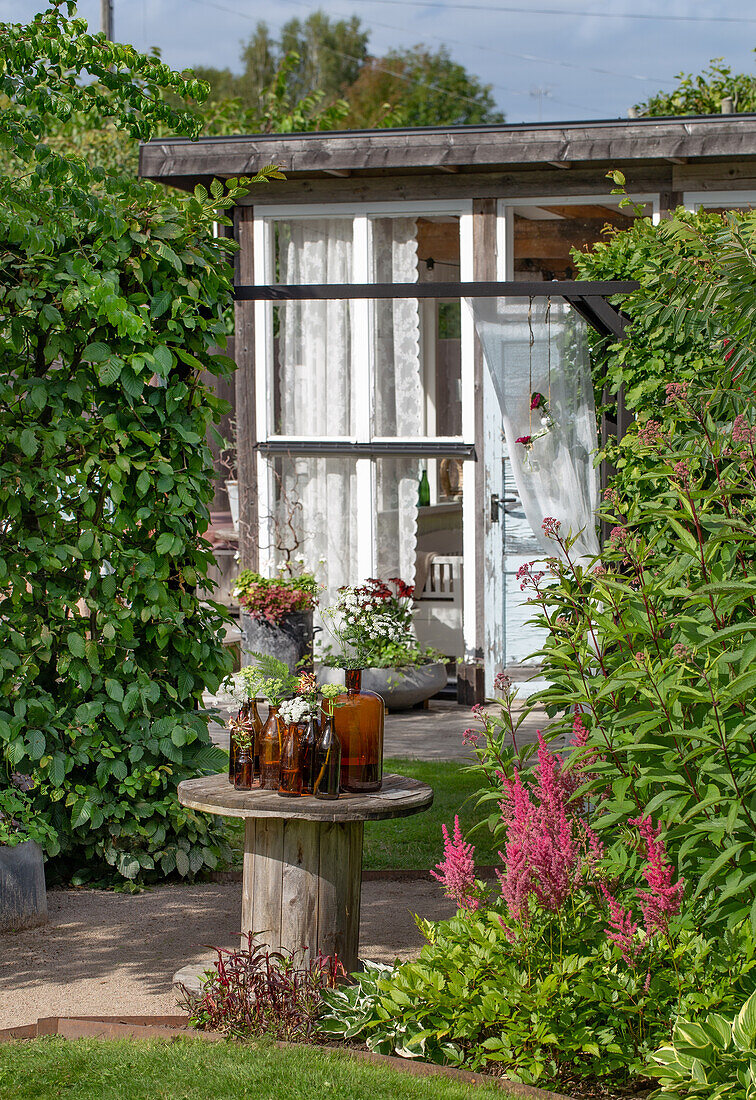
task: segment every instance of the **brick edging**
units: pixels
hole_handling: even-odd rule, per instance
[[[104,1039],[133,1038],[142,1039],[187,1037],[213,1042],[224,1041],[226,1037],[220,1034],[187,1027],[187,1017],[182,1015],[144,1016],[118,1015],[114,1016],[47,1017],[38,1019],[37,1023],[0,1030],[0,1043],[56,1035],[65,1039],[94,1038]],[[425,1062],[384,1055],[361,1049],[335,1045],[313,1044],[308,1045],[324,1052],[338,1052],[343,1056],[357,1060],[386,1065],[397,1071],[420,1077],[441,1076],[469,1084],[501,1088],[520,1100],[571,1100],[570,1097],[530,1086],[511,1082],[504,1078]],[[299,1047],[304,1044],[277,1042],[276,1046],[282,1049]]]

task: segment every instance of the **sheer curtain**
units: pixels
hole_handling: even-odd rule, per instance
[[[387,299],[374,302],[374,386],[375,436],[415,437],[425,434],[424,393],[420,347],[420,315],[418,299]],[[416,565],[417,515],[419,464],[408,459],[386,459],[375,462],[377,510],[376,535],[376,569],[381,576],[399,575],[410,584],[414,581]],[[398,217],[372,219],[372,273],[375,281],[385,283],[408,283],[417,281],[417,223],[415,218]]]
[[[352,375],[352,335],[349,301],[295,301],[279,307],[275,434],[319,438],[338,436],[353,437],[356,404],[360,397],[354,387]],[[334,601],[338,587],[355,582],[357,568],[355,463],[353,458],[304,456],[284,459],[277,470],[275,529],[279,547],[285,545],[304,560],[303,567],[314,572],[325,589],[320,600],[322,607]],[[276,222],[278,279],[282,283],[346,283],[352,281],[353,227],[351,218],[323,218]]]
[[[499,403],[512,470],[528,521],[543,548],[554,554],[554,544],[543,536],[541,525],[546,516],[561,520],[562,532],[576,536],[575,554],[591,557],[599,552],[595,518],[599,500],[599,482],[593,459],[598,446],[594,399],[584,322],[563,300],[536,299],[470,298],[477,330]],[[516,441],[522,438],[531,440],[525,444]]]

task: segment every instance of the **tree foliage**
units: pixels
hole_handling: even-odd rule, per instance
[[[340,116],[315,116],[303,129],[326,128],[439,125],[503,122],[503,115],[497,111],[490,89],[453,60],[445,46],[434,52],[421,45],[411,49],[394,50],[379,58],[368,54],[369,33],[363,29],[357,16],[347,20],[332,20],[320,10],[303,22],[294,18],[284,25],[278,39],[273,38],[266,23],[260,22],[241,55],[244,70],[239,74],[204,67],[194,70],[211,86],[211,102],[233,97],[248,114],[248,123],[260,116],[265,89],[273,85],[275,76],[294,54],[296,60],[287,73],[287,93],[292,101],[316,97],[321,108],[340,108]],[[280,129],[277,125],[258,129]],[[343,100],[349,106],[341,111]]]
[[[661,91],[653,95],[646,101],[636,105],[636,111],[642,116],[708,115],[721,113],[723,99],[728,98],[732,99],[734,113],[756,111],[756,76],[749,73],[734,73],[728,65],[723,64],[723,58],[711,59],[709,68],[699,75],[677,73],[678,85],[672,92]]]
[[[201,692],[216,687],[229,666],[222,644],[223,611],[206,596],[209,544],[204,540],[214,475],[205,433],[225,407],[200,380],[200,371],[227,375],[234,363],[216,350],[224,341],[223,310],[232,298],[231,242],[213,235],[213,222],[244,190],[236,184],[169,198],[162,189],[93,168],[83,159],[57,152],[44,140],[48,130],[92,109],[130,139],[147,138],[159,124],[192,136],[198,131],[194,114],[168,106],[163,96],[201,97],[207,89],[128,47],[89,34],[72,5],[57,4],[27,25],[1,26],[0,90],[9,101],[0,118],[0,143],[16,164],[14,174],[0,177],[0,580],[0,747],[6,768],[34,775],[34,812],[55,831],[46,848],[78,882],[112,867],[127,880],[156,873],[189,875],[216,864],[227,852],[221,823],[178,806],[177,781],[218,769],[225,757],[210,744]]]

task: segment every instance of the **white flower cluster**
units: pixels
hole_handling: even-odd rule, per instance
[[[365,634],[369,640],[391,642],[401,642],[405,639],[406,633],[402,626],[389,616],[385,615],[373,615],[362,624]]]
[[[279,713],[284,722],[288,724],[292,724],[307,721],[313,714],[313,709],[306,699],[300,697],[296,697],[280,703]]]

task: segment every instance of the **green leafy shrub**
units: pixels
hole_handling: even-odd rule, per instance
[[[201,692],[215,689],[230,666],[222,645],[223,610],[206,597],[209,544],[204,540],[213,488],[213,468],[205,434],[224,408],[201,379],[201,372],[227,375],[235,365],[216,350],[225,343],[222,311],[232,298],[231,242],[213,236],[213,223],[242,191],[236,184],[169,199],[161,189],[91,169],[85,162],[53,152],[44,142],[47,122],[90,108],[106,113],[132,137],[147,137],[158,122],[192,134],[193,120],[165,105],[163,94],[202,95],[203,87],[130,48],[87,33],[85,22],[63,18],[58,5],[26,26],[4,25],[0,89],[10,100],[0,116],[0,142],[24,168],[16,177],[0,177],[0,302],[0,746],[5,765],[34,775],[33,811],[52,831],[46,850],[59,853],[57,871],[80,881],[110,873],[130,879],[169,874],[192,875],[228,856],[222,822],[179,806],[176,782],[223,767],[226,757],[210,744]],[[84,72],[95,81],[76,83]]]
[[[653,1055],[650,1073],[659,1079],[662,1087],[655,1095],[666,1100],[681,1100],[698,1097],[707,1100],[751,1100],[756,1094],[756,994],[752,994],[735,1017],[730,1020],[718,1013],[709,1015],[703,1021],[678,1020],[675,1025],[671,1045],[662,1048]]]
[[[47,848],[48,852],[56,850],[57,840],[55,833],[45,821],[40,819],[34,809],[29,793],[33,785],[26,777],[13,775],[10,785],[0,790],[0,845],[10,847],[32,840]]]

